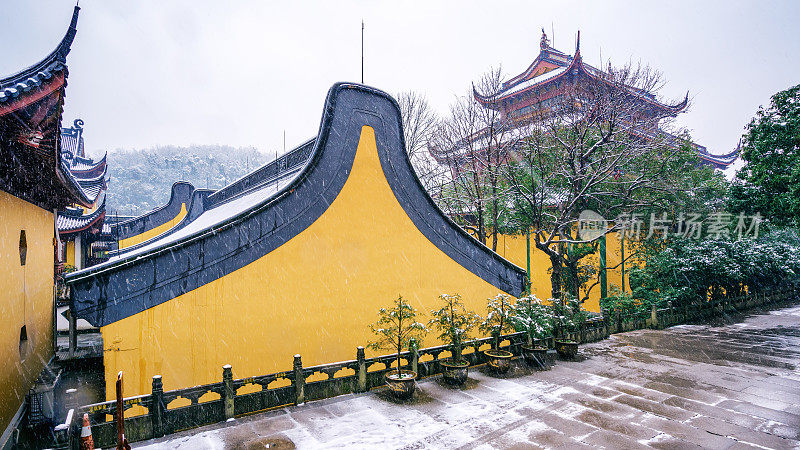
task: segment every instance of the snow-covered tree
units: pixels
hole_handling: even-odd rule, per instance
[[[388,350],[396,353],[397,374],[400,378],[401,354],[405,349],[410,349],[412,345],[419,346],[424,336],[428,331],[425,325],[416,320],[417,312],[402,296],[398,296],[391,308],[380,308],[379,317],[376,323],[369,325],[370,330],[376,335],[377,339],[369,344],[369,348],[373,350]]]
[[[769,106],[759,108],[755,116],[748,125],[742,142],[741,157],[745,162],[744,166],[737,174],[738,183],[733,184],[731,191],[731,207],[734,212],[742,211],[752,214],[758,212],[777,225],[800,226],[800,84],[773,95]]]

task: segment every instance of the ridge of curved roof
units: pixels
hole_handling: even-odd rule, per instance
[[[580,53],[580,32],[578,32],[575,55],[570,56],[549,46],[541,51],[537,57],[525,71],[505,82],[496,94],[480,94],[473,85],[473,95],[475,99],[485,106],[493,105],[498,101],[506,99],[527,91],[532,91],[535,87],[558,80],[576,69],[593,78],[614,87],[621,87],[612,83],[606,79],[604,71],[584,63]],[[688,104],[688,91],[684,100],[674,105],[659,102],[651,93],[627,86],[621,86],[637,98],[653,105],[670,111],[674,114],[684,109]],[[561,67],[549,70],[532,78],[526,79],[537,65],[543,61],[551,62]],[[559,61],[558,59],[548,58],[549,53],[556,53],[560,56],[565,56],[568,61]]]
[[[189,212],[187,226],[137,250],[121,254],[118,258],[66,275],[67,283],[72,286],[72,308],[76,315],[98,326],[103,326],[167,301],[235,271],[270,253],[304,231],[319,219],[338,196],[350,176],[363,126],[382,131],[376,135],[378,155],[384,176],[398,202],[416,227],[432,244],[458,264],[490,284],[513,295],[522,295],[526,278],[525,271],[490,250],[458,226],[438,208],[415,174],[406,154],[399,105],[390,95],[376,89],[352,83],[337,83],[328,92],[317,138],[302,145],[310,148],[310,158],[295,170],[282,173],[279,179],[272,180],[261,171],[256,171],[249,190],[236,189],[236,194],[217,203],[211,209]]]
[[[32,89],[39,86],[45,81],[51,79],[55,72],[66,70],[66,57],[69,52],[77,30],[77,23],[80,7],[76,5],[74,9],[70,25],[65,35],[57,46],[50,54],[40,61],[25,69],[0,79],[0,103],[7,102]]]
[[[144,214],[110,225],[110,231],[116,240],[127,239],[152,230],[176,218],[184,204],[188,214],[179,223],[160,234],[144,241],[124,248],[115,250],[109,253],[111,257],[134,251],[179,229],[186,225],[190,211],[203,203],[212,190],[195,188],[191,183],[184,181],[176,181],[171,188],[170,198],[167,203]]]
[[[87,229],[96,223],[104,219],[106,211],[105,209],[106,201],[104,197],[100,205],[94,211],[89,214],[84,214],[82,210],[78,209],[67,209],[58,212],[57,219],[57,228],[60,234],[66,234],[79,232]]]

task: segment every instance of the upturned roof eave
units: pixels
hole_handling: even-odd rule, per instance
[[[76,5],[74,9],[70,25],[65,35],[57,46],[47,57],[27,68],[15,73],[0,79],[0,89],[10,87],[34,77],[40,72],[47,70],[53,63],[58,62],[64,64],[66,63],[66,57],[69,52],[77,30],[77,23],[80,7]],[[4,100],[0,98],[0,102],[7,101],[11,98]]]

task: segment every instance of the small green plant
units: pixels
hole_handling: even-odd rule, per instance
[[[544,304],[534,294],[525,297],[519,298],[515,306],[511,317],[511,321],[514,327],[517,332],[525,332],[531,345],[536,340],[543,339],[552,335],[554,326],[553,325],[552,312],[550,307]]]
[[[564,293],[562,299],[553,299],[551,304],[553,320],[555,329],[555,334],[561,337],[566,333],[575,332],[579,330],[581,325],[585,322],[588,316],[587,312],[581,308],[581,302],[568,294]]]
[[[439,338],[449,347],[452,354],[452,361],[458,363],[462,361],[462,355],[463,343],[471,338],[470,333],[481,322],[481,317],[477,314],[466,309],[459,294],[450,295],[446,294],[439,295],[441,309],[431,311],[432,318],[428,323],[429,327],[434,327],[440,331]]]
[[[368,344],[369,348],[376,351],[385,350],[396,352],[397,376],[401,379],[401,354],[404,349],[418,348],[424,336],[428,331],[424,324],[416,321],[417,311],[410,306],[408,302],[403,300],[402,295],[398,297],[391,308],[380,308],[377,322],[368,326],[377,337],[377,340]]]
[[[630,293],[624,292],[616,285],[611,285],[610,290],[610,295],[600,299],[600,305],[602,309],[608,311],[614,316],[618,312],[623,316],[627,316],[632,315],[637,312],[637,304]]]
[[[508,332],[512,330],[511,316],[514,310],[514,305],[511,300],[510,296],[501,293],[492,299],[487,299],[487,315],[479,327],[481,331],[488,334],[493,337],[493,344],[492,348],[495,350],[499,349],[500,337],[504,332]]]

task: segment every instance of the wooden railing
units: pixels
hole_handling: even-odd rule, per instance
[[[365,392],[385,384],[384,374],[396,366],[396,354],[365,358],[364,347],[357,347],[355,360],[307,367],[303,367],[300,355],[295,355],[291,370],[266,375],[234,379],[231,365],[222,366],[222,382],[164,392],[161,376],[152,377],[152,393],[124,399],[124,407],[126,411],[136,406],[145,412],[125,418],[126,437],[131,442],[156,438],[179,431],[285,406],[347,394]],[[613,333],[643,328],[659,328],[706,318],[732,310],[739,310],[799,298],[800,290],[800,286],[774,292],[722,299],[682,308],[652,309],[649,316],[641,314],[625,316],[607,314],[587,320],[577,331],[566,333],[564,337],[583,343],[599,341]],[[76,449],[83,413],[89,413],[95,445],[99,447],[115,446],[116,428],[113,418],[116,411],[116,402],[109,401],[69,409],[72,427],[61,426],[61,432],[69,435],[56,437],[59,442],[69,442]],[[401,354],[401,365],[418,373],[420,379],[442,373],[440,362],[451,356],[446,346],[435,346]],[[463,355],[474,367],[487,361],[483,351],[491,347],[492,338],[481,338],[465,343]],[[524,332],[502,335],[500,347],[520,356],[520,346],[527,342]],[[533,342],[553,349],[553,337]],[[170,407],[171,403],[181,398],[189,405]]]

